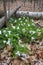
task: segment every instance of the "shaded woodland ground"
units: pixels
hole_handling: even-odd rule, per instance
[[[43,65],[43,39],[42,40],[41,39],[36,39],[34,43],[29,43],[26,45],[29,48],[29,55],[27,55],[25,54],[20,57],[20,56],[16,58],[13,57],[13,58],[11,54],[12,54],[12,46],[8,45],[3,50],[0,50],[0,65]],[[31,5],[31,3],[27,1],[25,4],[23,2],[20,1],[17,1],[16,3],[15,2],[12,4],[12,3],[10,3],[10,9],[12,9],[15,8],[17,5],[21,5],[22,4],[22,7],[19,10],[23,10],[23,11],[36,11],[36,12],[39,11],[40,12],[40,11],[43,11],[43,8],[41,8],[42,6],[40,7],[37,3],[35,4],[35,8],[34,8],[34,5],[33,2],[32,3],[33,5]],[[37,27],[39,28],[43,28],[43,20],[34,20]],[[0,11],[2,11],[3,10],[3,5],[2,4],[0,4]],[[39,23],[39,22],[41,22]],[[39,34],[40,35],[40,33]],[[38,23],[38,24],[37,23]],[[38,24],[39,24],[39,25]],[[42,36],[43,36],[43,35]]]

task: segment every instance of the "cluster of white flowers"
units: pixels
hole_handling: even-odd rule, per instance
[[[1,30],[0,29],[0,34],[2,34]]]

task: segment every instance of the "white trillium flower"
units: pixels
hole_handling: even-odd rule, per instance
[[[14,22],[16,23],[18,21],[15,20]]]
[[[21,18],[18,19],[21,20]]]
[[[19,43],[22,43],[21,39],[20,41],[19,39]]]
[[[9,37],[7,36],[9,35],[5,34],[6,37]]]
[[[32,37],[30,38],[33,40],[36,38]]]
[[[16,28],[19,29],[19,27]]]
[[[26,19],[25,21],[27,22],[29,20]]]
[[[33,35],[34,34],[37,32],[33,31]]]
[[[8,32],[10,36],[11,31],[8,31]]]
[[[6,43],[5,39],[3,42],[4,43]]]
[[[12,26],[13,29],[15,29],[15,26]]]
[[[23,47],[24,47],[24,45],[20,45]]]
[[[37,32],[33,31],[29,31],[31,35],[32,34],[35,34]]]
[[[22,18],[25,19],[25,17]]]
[[[7,44],[10,45],[10,39],[8,39]]]
[[[18,50],[15,54],[19,56],[20,56],[20,52]]]
[[[30,32],[29,30],[30,34],[32,33],[31,29]]]
[[[1,30],[0,29],[0,34],[2,34]]]
[[[30,24],[27,25],[30,26]]]
[[[24,24],[25,26],[25,23]]]
[[[5,31],[7,30],[3,30],[3,33],[7,32]]]
[[[27,30],[23,29],[21,30],[24,32]]]

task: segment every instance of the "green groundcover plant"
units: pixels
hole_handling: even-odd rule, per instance
[[[30,42],[34,42],[36,38],[37,39],[43,39],[43,28],[38,28],[36,27],[34,22],[32,21],[33,20],[27,17],[23,17],[17,18],[12,17],[14,18],[10,18],[10,19],[7,24],[7,27],[2,29],[0,29],[0,49],[3,49],[6,45],[7,44],[12,45],[13,49],[13,56],[17,55],[16,51],[17,53],[17,51],[23,53],[21,52],[25,53],[30,52],[27,50],[29,50],[26,46],[25,44]],[[19,45],[22,44],[23,44],[23,46]]]

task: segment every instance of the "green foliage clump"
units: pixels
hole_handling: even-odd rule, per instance
[[[37,38],[40,39],[38,38],[43,39],[43,28],[38,28],[36,27],[34,22],[32,21],[33,20],[27,17],[19,17],[21,18],[16,19],[18,18],[11,18],[7,24],[7,28],[5,28],[1,30],[0,31],[0,44],[3,44],[5,47],[5,44],[11,44],[13,47],[13,54],[14,56],[16,52],[19,51],[25,53],[27,53],[29,49],[26,47],[26,45],[22,47],[20,44],[26,44],[24,43],[34,42],[36,38],[37,40]]]

